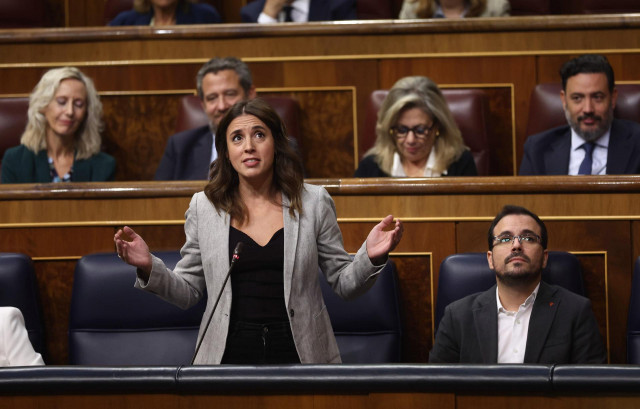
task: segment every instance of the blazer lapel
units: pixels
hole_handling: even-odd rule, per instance
[[[534,303],[529,325],[525,354],[524,359],[524,363],[535,363],[539,362],[541,353],[553,323],[560,301],[556,296],[556,291],[542,281],[539,288],[538,294]]]
[[[493,364],[497,363],[498,338],[497,309],[496,296],[496,287],[495,284],[492,288],[478,296],[473,306],[473,311],[476,334],[478,338],[478,343],[482,357],[482,361],[487,364]]]
[[[46,150],[41,150],[38,154],[35,161],[35,176],[37,181],[40,183],[52,182],[51,181],[50,171],[48,161],[48,156]]]
[[[629,140],[629,130],[622,126],[618,121],[614,120],[611,129],[607,157],[607,167],[606,174],[625,174],[628,162],[633,151],[633,147]]]
[[[571,131],[568,127],[568,131],[551,144],[551,148],[547,155],[546,154],[544,159],[545,163],[546,174],[553,175],[568,175],[568,170],[570,153],[571,143]]]
[[[291,284],[293,276],[293,271],[298,240],[299,222],[299,215],[296,210],[294,218],[289,213],[290,200],[285,194],[282,195],[283,207],[284,237],[284,292],[285,300],[288,307],[288,301],[290,297],[291,289]]]

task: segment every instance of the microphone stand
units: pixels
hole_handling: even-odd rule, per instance
[[[214,306],[208,319],[201,337],[196,347],[195,352],[191,361],[190,365],[193,365],[200,348],[204,339],[209,326],[213,316],[221,297],[227,282],[234,267],[244,246],[243,242],[238,242],[234,250],[231,263],[221,287],[218,295],[215,302]]]

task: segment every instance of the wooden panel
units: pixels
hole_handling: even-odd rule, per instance
[[[152,180],[165,148],[166,142],[175,128],[179,95],[155,95],[133,96],[103,96],[101,99],[103,103],[105,120],[105,129],[103,133],[104,150],[116,158],[116,180]]]

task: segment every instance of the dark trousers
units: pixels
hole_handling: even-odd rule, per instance
[[[261,324],[238,321],[231,321],[224,354],[221,363],[226,364],[277,364],[300,363],[293,339],[289,322],[282,322]]]

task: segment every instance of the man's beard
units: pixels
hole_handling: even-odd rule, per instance
[[[509,287],[526,287],[533,283],[537,283],[540,279],[541,275],[541,265],[538,266],[532,265],[529,257],[521,253],[512,253],[506,257],[504,263],[505,271],[499,272],[495,271],[497,281]],[[508,263],[513,257],[519,257],[529,262],[530,270],[523,270],[518,266],[515,271],[506,271]]]
[[[566,119],[574,132],[587,142],[594,142],[606,133],[609,129],[612,123],[613,111],[610,107],[605,118],[592,114],[588,114],[582,115],[577,118],[577,122],[573,121],[566,105],[564,110]],[[596,129],[586,131],[580,128],[580,122],[587,118],[592,118],[598,122],[598,125]]]

